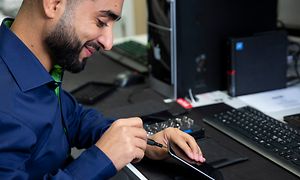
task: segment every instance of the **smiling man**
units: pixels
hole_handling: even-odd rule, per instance
[[[120,19],[123,0],[24,0],[18,14],[15,19],[5,19],[0,28],[0,129],[0,179],[108,179],[130,162],[137,162],[145,156],[158,160],[167,157],[166,149],[147,145],[147,136],[141,119],[136,117],[124,119],[111,119],[103,117],[100,113],[92,109],[86,109],[81,105],[67,92],[61,88],[61,78],[64,70],[72,72],[79,72],[84,69],[85,63],[92,54],[100,49],[107,50],[111,49],[113,40],[112,29],[115,22]],[[169,142],[175,144],[187,154],[189,158],[197,163],[205,162],[200,149],[192,137],[177,129],[169,128],[150,137],[166,146]],[[87,149],[79,157],[70,163],[65,163],[72,147],[83,148]]]

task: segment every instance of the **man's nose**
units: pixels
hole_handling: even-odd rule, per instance
[[[113,44],[113,33],[111,29],[106,29],[108,30],[104,30],[106,31],[102,33],[98,38],[98,42],[103,46],[104,50],[110,50],[112,48]]]

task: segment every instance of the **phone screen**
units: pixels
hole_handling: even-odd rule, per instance
[[[199,176],[208,180],[215,180],[215,179],[206,173],[200,168],[203,167],[205,163],[201,165],[193,164],[190,162],[188,157],[182,152],[181,152],[175,148],[171,145],[169,143],[168,150],[168,151],[171,156],[172,157],[177,160],[184,164],[188,167],[192,169],[197,172],[198,172]]]

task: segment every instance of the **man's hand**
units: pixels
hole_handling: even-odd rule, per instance
[[[164,146],[168,146],[169,143],[176,145],[179,148],[193,161],[197,163],[203,163],[205,160],[199,147],[194,138],[188,134],[183,132],[180,130],[176,128],[168,128],[153,135],[151,138],[152,139],[159,143],[163,144]],[[168,156],[167,149],[148,145],[146,151],[146,156],[149,158],[159,160],[166,158]]]
[[[120,119],[114,122],[111,126],[102,136],[97,142],[96,145],[99,148],[109,157],[115,166],[117,170],[119,170],[129,163],[133,161],[139,161],[143,158],[145,150],[147,146],[146,142],[147,138],[147,133],[143,128],[143,124],[141,118],[130,118],[126,119]]]

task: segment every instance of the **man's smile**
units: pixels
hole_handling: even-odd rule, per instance
[[[88,57],[92,55],[96,50],[94,47],[88,46],[84,46],[86,53],[86,54]]]

